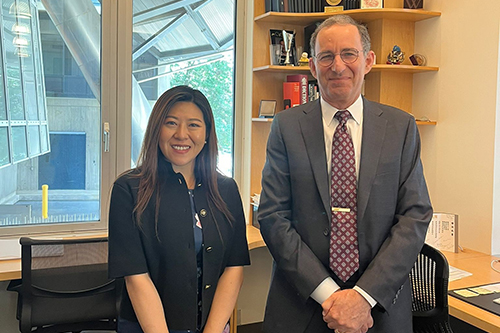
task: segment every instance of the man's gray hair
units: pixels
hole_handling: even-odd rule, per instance
[[[365,25],[361,24],[353,19],[347,15],[335,15],[330,17],[321,23],[316,29],[312,35],[310,41],[310,48],[311,56],[315,56],[315,46],[318,34],[322,29],[330,27],[337,24],[340,25],[353,25],[357,28],[360,35],[364,55],[367,55],[371,48],[371,43],[369,34],[367,29]]]

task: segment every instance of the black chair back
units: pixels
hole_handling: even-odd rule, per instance
[[[108,278],[108,243],[107,238],[95,238],[72,240],[39,240],[24,237],[20,239],[22,253],[22,279],[20,284],[11,283],[9,290],[18,291],[18,310],[17,315],[22,333],[29,333],[34,328],[39,332],[79,332],[83,330],[116,330],[119,299],[123,282]]]
[[[448,290],[449,268],[447,260],[440,251],[426,244],[425,243],[410,273],[410,281],[412,288],[413,333],[452,333],[449,322],[448,299]]]

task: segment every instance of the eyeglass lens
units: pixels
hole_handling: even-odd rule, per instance
[[[358,59],[359,51],[355,49],[345,49],[347,50],[342,50],[340,54],[339,54],[341,58],[344,63],[349,64],[354,62]],[[326,67],[332,65],[337,54],[336,54],[328,52],[323,54],[319,54],[317,57],[319,64]]]

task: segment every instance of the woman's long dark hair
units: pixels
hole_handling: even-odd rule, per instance
[[[201,110],[206,126],[206,143],[196,158],[194,171],[197,182],[201,182],[208,187],[208,203],[213,205],[216,209],[223,213],[231,224],[233,218],[227,206],[219,193],[217,182],[217,165],[218,147],[213,114],[210,104],[204,95],[199,91],[187,86],[177,86],[168,90],[161,95],[155,104],[150,116],[137,164],[139,172],[136,176],[140,178],[137,203],[133,210],[136,215],[136,223],[141,227],[141,217],[156,190],[155,228],[157,228],[160,200],[160,182],[158,172],[159,160],[165,158],[159,147],[160,133],[168,114],[177,102],[192,102]]]

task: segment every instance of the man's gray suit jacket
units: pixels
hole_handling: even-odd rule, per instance
[[[270,333],[301,333],[306,331],[306,327],[324,327],[326,332],[330,332],[322,321],[320,305],[308,297],[324,279],[330,276],[343,288],[352,287],[355,283],[376,300],[377,304],[372,311],[375,326],[368,332],[411,332],[411,294],[408,275],[423,244],[428,225],[433,215],[420,158],[420,140],[415,120],[410,114],[395,108],[363,99],[363,130],[357,193],[358,215],[357,221],[360,262],[358,274],[346,284],[342,283],[329,268],[329,238],[331,218],[329,173],[327,169],[321,108],[319,100],[278,113],[273,121],[267,147],[267,155],[262,177],[262,190],[258,216],[262,235],[275,261],[272,280],[267,303],[263,331]]]

